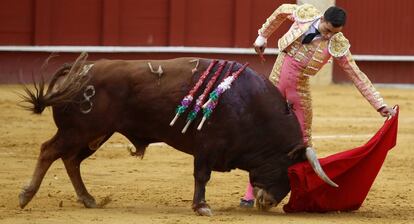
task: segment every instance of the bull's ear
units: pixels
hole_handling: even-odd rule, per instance
[[[304,145],[300,144],[296,146],[288,153],[288,157],[292,160],[306,160],[306,147]]]

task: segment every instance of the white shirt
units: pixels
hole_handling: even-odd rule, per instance
[[[321,19],[320,18],[316,20],[315,20],[313,24],[309,27],[308,31],[305,32],[302,36],[302,41],[303,39],[307,34],[311,33],[315,33],[318,28],[320,24]],[[316,35],[312,41],[317,39],[321,38],[321,34],[317,34],[319,35]]]

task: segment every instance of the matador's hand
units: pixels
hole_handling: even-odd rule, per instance
[[[267,43],[267,39],[262,36],[259,35],[255,41],[253,45],[256,52],[260,57],[263,63],[264,60],[265,61],[263,54],[265,50]]]
[[[386,117],[392,116],[396,114],[396,112],[393,108],[386,106],[385,106],[381,108],[377,111],[379,112],[381,116]]]
[[[267,44],[267,39],[264,37],[260,35],[256,38],[256,39],[253,45],[255,49],[256,53],[261,54],[263,54]]]
[[[260,55],[263,55],[264,52],[266,47],[264,46],[258,46],[254,45],[255,52]]]

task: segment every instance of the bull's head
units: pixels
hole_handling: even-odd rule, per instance
[[[282,181],[271,187],[267,190],[261,188],[260,184],[254,187],[254,192],[256,199],[256,207],[260,210],[267,211],[272,207],[277,206],[280,201],[285,197],[290,190],[290,185],[285,183],[286,182]],[[306,157],[315,172],[322,180],[328,184],[333,187],[338,187],[338,185],[331,180],[326,174],[323,170],[320,164],[315,152],[311,147],[306,147]]]

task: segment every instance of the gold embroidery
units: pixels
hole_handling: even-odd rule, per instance
[[[297,21],[303,23],[312,21],[321,16],[321,14],[317,8],[312,5],[308,4],[304,4],[300,6],[293,12],[293,14]]]
[[[304,69],[303,73],[309,76],[314,76],[326,62],[330,56],[329,54],[324,53],[323,49],[326,49],[328,42],[324,40],[318,40],[313,44],[317,44],[317,46],[311,45],[306,46],[302,44],[297,40],[289,46],[286,50],[287,54],[292,57],[295,61],[307,63],[303,65]]]
[[[312,20],[311,22],[305,23],[300,26],[296,27],[293,27],[278,40],[278,47],[280,51],[283,51],[284,50],[295,41],[306,31],[307,31],[312,24]]]
[[[259,30],[258,33],[264,37],[267,38],[275,31],[288,16],[292,14],[293,10],[294,12],[298,6],[295,4],[283,4],[277,8],[273,13],[266,21]]]
[[[280,74],[282,67],[284,59],[285,59],[286,53],[282,52],[280,52],[275,62],[271,73],[269,77],[269,80],[273,83],[276,87],[279,81]]]
[[[316,61],[320,63],[323,63],[323,61],[315,57],[312,57],[312,60]]]
[[[308,76],[304,76],[304,74],[298,77],[297,88],[297,92],[300,97],[300,105],[303,112],[304,119],[303,122],[303,136],[305,143],[308,146],[312,146],[312,118],[313,114],[312,109],[312,99],[310,91],[309,78]]]
[[[330,54],[335,57],[340,57],[345,55],[349,51],[350,45],[349,41],[344,36],[341,32],[335,34],[330,38],[328,48]]]
[[[323,49],[326,49],[327,45],[327,41],[323,40],[318,40],[320,41],[319,44],[314,52],[312,56],[312,59],[310,60],[309,61],[306,68],[305,67],[304,73],[305,73],[312,76],[316,74],[325,63],[327,60],[327,58],[326,58],[328,55],[324,53]]]
[[[306,66],[309,68],[316,71],[319,71],[319,68],[317,68],[310,66]]]
[[[359,91],[368,101],[376,110],[386,105],[383,99],[380,94],[375,88],[371,82],[368,78],[359,68],[353,59],[350,51],[346,56],[339,59],[339,64],[344,70],[348,75],[356,87]]]
[[[301,44],[297,39],[296,41],[291,44],[291,45],[287,47],[286,51],[288,55],[292,56],[292,57],[296,55],[296,53],[300,50],[302,45]]]

